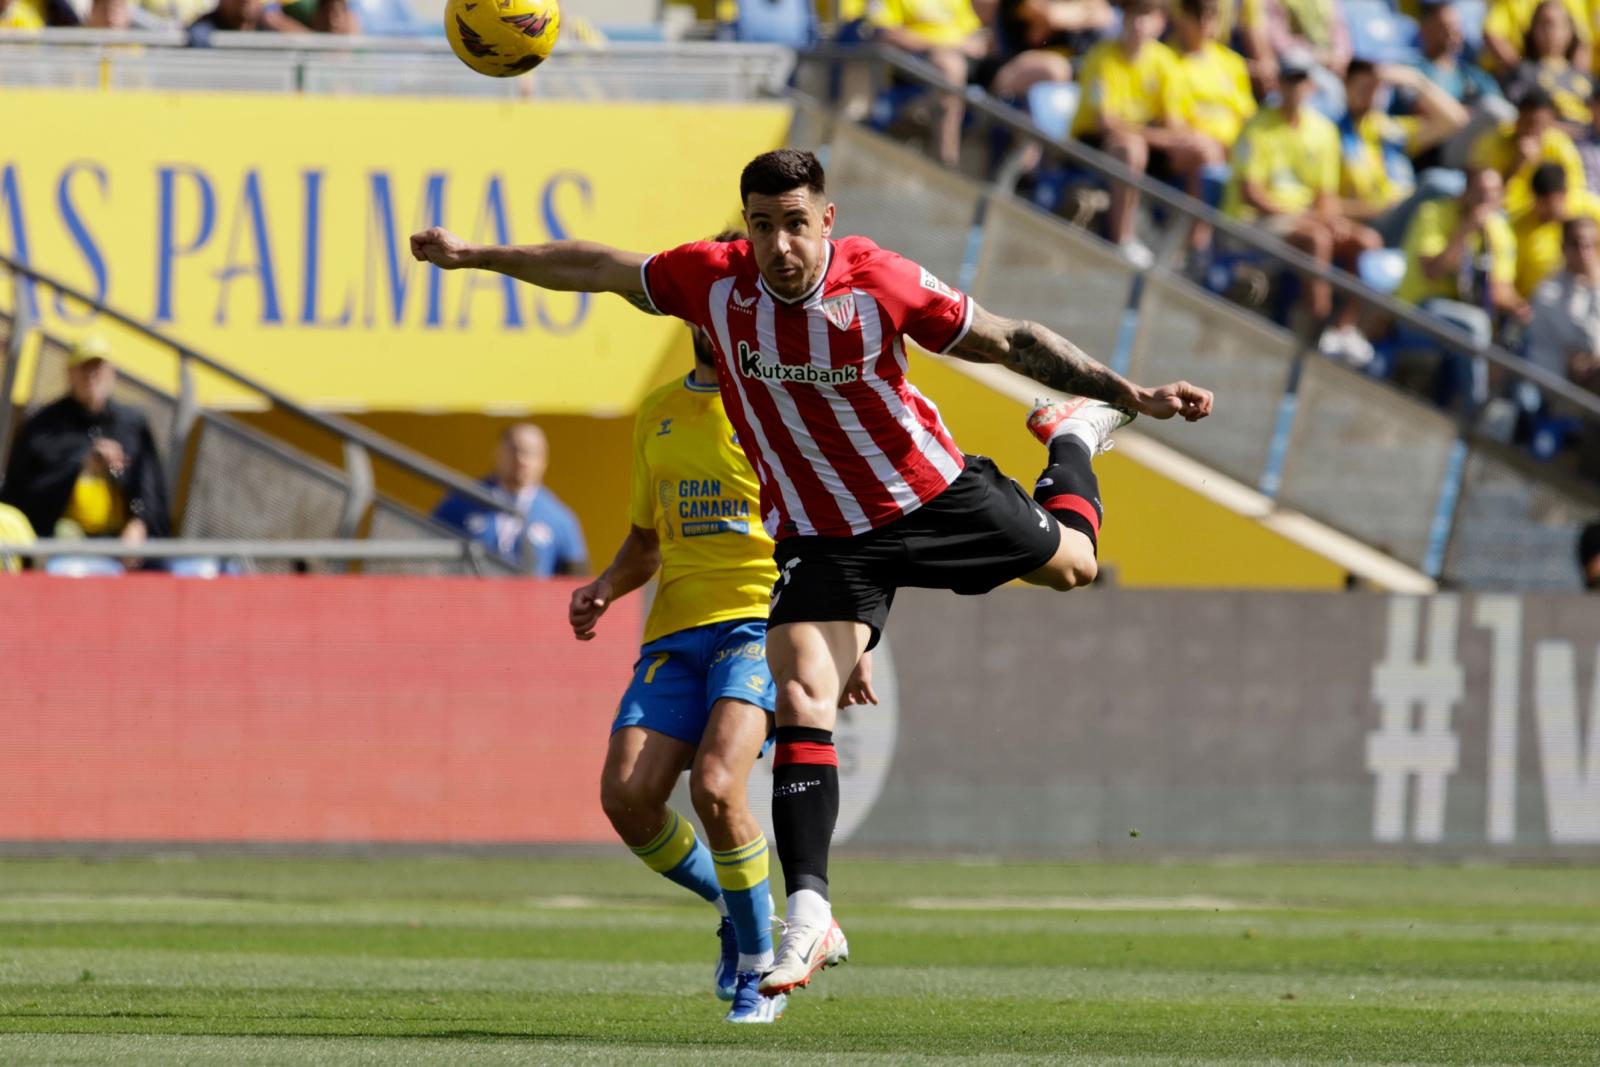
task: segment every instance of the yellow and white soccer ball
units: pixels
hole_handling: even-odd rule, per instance
[[[558,0],[447,0],[444,17],[446,35],[456,55],[468,66],[479,73],[495,77],[511,77],[531,71],[547,58],[556,44],[560,27],[560,10]]]

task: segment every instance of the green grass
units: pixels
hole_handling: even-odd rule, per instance
[[[795,997],[776,1028],[728,1028],[707,988],[714,922],[708,909],[631,861],[456,858],[425,860],[154,859],[101,862],[0,860],[0,1064],[110,1064],[715,1063],[794,1061],[1118,1064],[1600,1064],[1600,873],[1576,868],[915,863],[858,861],[835,864],[836,909],[850,936],[853,960]]]

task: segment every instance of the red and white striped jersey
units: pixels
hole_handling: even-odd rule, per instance
[[[851,536],[885,525],[938,496],[963,470],[964,459],[933,405],[907,381],[906,336],[933,352],[945,352],[966,334],[972,315],[970,300],[918,265],[859,236],[830,241],[823,280],[806,297],[788,303],[766,290],[749,241],[693,243],[652,256],[642,267],[644,287],[652,308],[706,329],[719,355],[718,374],[725,409],[761,483],[763,513],[769,533],[776,538],[798,535]]]

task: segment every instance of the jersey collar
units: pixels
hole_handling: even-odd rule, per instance
[[[770,292],[765,285],[764,278],[758,270],[757,285],[760,290],[777,304],[793,307],[807,306],[818,301],[825,288],[834,260],[834,242],[829,238],[826,249],[827,257],[824,270],[815,286],[802,297],[791,300],[787,300]]]
[[[703,393],[715,393],[719,392],[719,388],[716,384],[704,385],[695,382],[693,370],[684,378],[684,384],[687,389],[692,392]]]

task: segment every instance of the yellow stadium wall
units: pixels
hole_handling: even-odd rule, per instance
[[[0,138],[0,249],[303,403],[340,410],[618,414],[634,410],[649,386],[648,377],[684,332],[673,320],[641,313],[616,296],[548,292],[482,271],[443,271],[413,261],[408,236],[427,225],[444,225],[471,242],[509,245],[578,238],[651,253],[722,229],[737,207],[737,174],[750,157],[782,144],[792,123],[791,107],[779,100],[730,105],[340,97],[292,94],[108,92],[7,89]],[[59,337],[113,332],[105,322],[31,284],[17,289],[32,316]],[[125,334],[112,338],[118,365],[159,383],[173,380],[169,351]],[[257,407],[254,395],[201,376],[202,400],[231,407]],[[10,307],[12,286],[3,285],[0,307]]]
[[[1095,461],[1107,515],[1101,543],[1101,562],[1118,584],[1131,587],[1343,589],[1347,572],[1325,558],[1167,478],[1113,451]],[[1027,411],[1017,402],[983,386],[939,358],[913,353],[911,374],[918,387],[936,403],[956,439],[966,451],[991,456],[1004,471],[1028,487],[1043,466],[1043,451],[1022,424]]]

